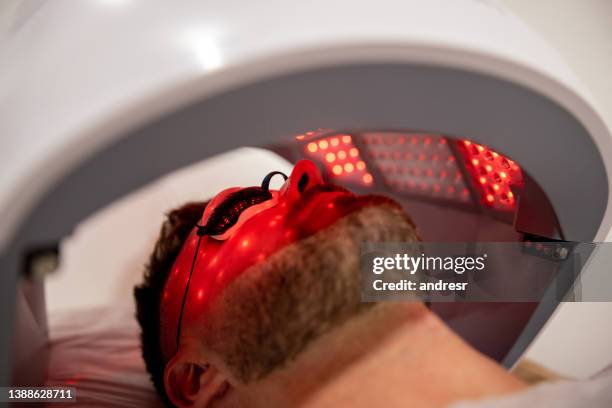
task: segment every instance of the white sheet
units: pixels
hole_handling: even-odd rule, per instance
[[[51,341],[50,360],[47,386],[63,386],[67,385],[76,387],[77,406],[100,407],[162,407],[146,371],[141,357],[138,337],[139,331],[132,307],[106,307],[57,313],[50,316],[50,329]]]
[[[530,388],[523,392],[510,395],[506,397],[497,399],[487,399],[475,402],[460,402],[448,408],[508,408],[531,407],[578,408],[612,408],[612,365],[608,368],[591,379],[571,381],[567,380],[549,383],[542,383]]]

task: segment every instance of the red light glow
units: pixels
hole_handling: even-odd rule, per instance
[[[304,147],[306,154],[312,158],[325,165],[329,174],[346,182],[360,184],[370,186],[373,182],[373,177],[368,171],[366,163],[361,157],[360,150],[354,145],[352,136],[347,134],[335,134],[330,136],[308,142]]]
[[[353,136],[349,134],[327,134],[306,135],[302,145],[307,155],[326,166],[328,174],[345,182],[370,186],[375,182],[370,168],[376,168],[381,178],[380,182],[397,192],[411,195],[431,197],[460,202],[470,202],[475,195],[482,205],[498,210],[513,210],[516,205],[516,199],[510,188],[522,184],[522,175],[520,167],[513,161],[481,144],[465,139],[461,140],[449,139],[441,135],[431,133],[401,132],[364,132],[359,135],[359,144],[355,145]],[[469,184],[473,184],[473,188],[469,188]]]
[[[500,210],[511,210],[515,208],[516,201],[510,187],[522,184],[522,174],[520,168],[515,162],[485,146],[466,140],[457,142],[457,147],[464,159],[466,168],[472,177],[473,183],[481,198],[481,202],[490,207]]]
[[[402,194],[431,197],[460,202],[466,202],[470,200],[469,191],[464,195],[465,182],[464,178],[458,167],[447,141],[443,136],[435,134],[380,132],[369,132],[363,134],[362,141],[365,147],[365,157],[371,158],[370,166],[376,167],[383,178],[384,183],[393,190]]]

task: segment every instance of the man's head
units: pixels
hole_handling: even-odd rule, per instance
[[[231,189],[221,193],[209,203],[189,204],[171,212],[164,223],[145,275],[145,282],[135,289],[145,362],[162,397],[179,406],[203,405],[220,398],[231,388],[261,380],[276,370],[287,367],[316,339],[368,308],[369,304],[360,302],[360,279],[359,266],[360,244],[365,241],[415,241],[419,239],[414,225],[395,202],[380,196],[357,196],[339,187],[324,183],[314,164],[303,160],[297,164],[290,177],[279,191]]]

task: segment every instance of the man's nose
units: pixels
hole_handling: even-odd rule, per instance
[[[309,160],[300,160],[295,166],[285,185],[285,191],[281,191],[282,196],[289,201],[299,200],[303,194],[313,187],[324,184],[324,183],[321,173],[313,162]]]

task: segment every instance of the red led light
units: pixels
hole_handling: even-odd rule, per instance
[[[500,210],[510,210],[514,209],[516,205],[516,201],[510,188],[522,184],[522,174],[520,168],[515,162],[504,156],[492,150],[487,147],[468,140],[457,141],[457,147],[464,159],[466,169],[471,176],[476,189],[480,193],[482,203],[490,207]]]
[[[374,181],[368,167],[375,166],[382,179],[381,182],[397,192],[419,196],[442,197],[446,200],[469,202],[474,191],[483,205],[500,210],[512,210],[516,204],[516,199],[510,188],[522,183],[521,169],[515,162],[483,145],[467,140],[453,140],[434,134],[385,132],[365,132],[360,135],[358,148],[353,142],[353,137],[349,134],[331,134],[327,132],[325,137],[320,133],[304,138],[303,144],[306,154],[326,165],[329,175],[349,183],[371,185]],[[457,152],[461,158],[458,164],[455,158]],[[470,182],[474,184],[474,190],[467,188]]]
[[[465,202],[471,197],[462,193],[465,183],[464,178],[459,169],[446,139],[440,135],[434,134],[383,132],[367,132],[362,134],[361,140],[365,148],[365,155],[378,170],[385,184],[392,189],[403,194],[431,197],[442,197],[446,200]]]
[[[361,157],[361,152],[353,143],[352,136],[347,134],[332,134],[332,135],[309,141],[304,147],[306,154],[312,158],[326,165],[328,173],[334,177],[341,178],[345,181],[366,185],[371,185],[373,182],[373,177],[368,171],[366,163]]]

